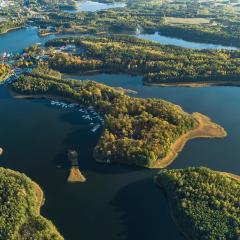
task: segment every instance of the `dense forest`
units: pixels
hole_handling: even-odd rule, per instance
[[[71,38],[66,38],[50,40],[46,45],[53,47],[57,47],[68,44],[74,44],[82,50],[82,53],[73,55],[69,53],[62,53],[54,52],[51,56],[49,62],[52,68],[66,73],[83,72],[95,70],[122,72],[127,72],[131,74],[143,74],[145,83],[166,83],[209,82],[213,81],[220,82],[231,82],[239,80],[240,68],[240,51],[233,51],[221,50],[217,51],[209,50],[203,50],[201,51],[163,45],[149,41],[142,40],[132,37],[118,35],[114,35],[109,37],[93,37]]]
[[[170,149],[171,144],[183,134],[197,126],[195,119],[190,115],[186,113],[178,106],[162,100],[152,99],[142,99],[132,98],[122,93],[123,92],[92,81],[84,81],[64,80],[49,76],[44,66],[44,74],[41,74],[43,67],[39,67],[34,73],[20,77],[19,80],[13,83],[12,88],[15,91],[22,94],[44,94],[66,99],[82,104],[87,107],[92,105],[105,119],[105,127],[98,144],[95,149],[94,154],[96,160],[101,161],[109,160],[112,162],[117,162],[142,166],[147,167],[151,167],[155,165],[157,161],[165,157]]]
[[[10,72],[10,67],[8,65],[1,63],[0,64],[0,84],[2,80],[3,81],[4,81],[6,77],[7,77]]]
[[[162,170],[156,179],[157,182],[166,195],[169,201],[172,214],[179,226],[189,239],[202,239],[214,240],[218,239],[225,240],[238,240],[240,235],[240,178],[227,174],[216,172],[206,168],[200,167],[202,168],[190,168],[182,170]]]
[[[37,191],[41,191],[34,182],[24,175],[14,171],[6,169],[0,168],[0,239],[5,240],[14,240],[18,239],[25,240],[63,240],[63,239],[51,222],[39,215],[39,210],[41,203]]]

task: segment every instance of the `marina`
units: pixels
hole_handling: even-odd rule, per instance
[[[59,107],[65,109],[74,109],[78,111],[81,115],[82,119],[87,120],[91,126],[96,125],[90,131],[94,133],[101,128],[101,126],[104,126],[104,120],[102,116],[98,114],[92,106],[85,108],[81,105],[74,103],[68,103],[61,101],[55,100],[51,100],[50,103],[51,106],[54,106]]]

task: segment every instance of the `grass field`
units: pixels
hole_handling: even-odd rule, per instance
[[[206,18],[183,18],[169,17],[165,17],[164,19],[166,24],[170,24],[174,25],[179,24],[186,24],[195,25],[204,24],[208,24],[210,23],[210,19]]]

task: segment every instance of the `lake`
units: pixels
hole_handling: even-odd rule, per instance
[[[40,184],[44,191],[46,198],[46,202],[42,209],[42,214],[53,221],[66,240],[77,240],[81,239],[94,240],[101,238],[105,240],[157,240],[161,239],[176,240],[184,240],[171,220],[166,202],[163,195],[153,182],[153,177],[158,171],[153,170],[96,164],[92,156],[92,151],[98,140],[101,132],[91,133],[89,124],[76,109],[68,110],[51,106],[49,100],[34,100],[14,99],[7,88],[0,86],[0,114],[1,118],[0,131],[1,135],[0,144],[4,149],[4,154],[1,158],[1,166],[17,170],[23,172]],[[119,86],[135,90],[139,93],[133,96],[147,98],[152,97],[165,99],[180,105],[188,112],[199,111],[209,116],[227,130],[229,136],[224,139],[197,139],[189,142],[174,162],[169,168],[182,168],[192,166],[205,166],[218,170],[240,174],[240,124],[240,110],[239,106],[240,96],[240,88],[234,87],[214,87],[200,88],[168,87],[164,88],[156,87],[147,87],[142,84],[141,77],[122,74],[98,74],[86,76],[70,76],[76,79],[93,79],[111,86]],[[0,36],[0,51],[21,52],[22,48],[37,42],[44,42],[47,38],[39,38],[34,29],[23,29]],[[87,179],[87,183],[70,185],[66,181],[68,174],[68,165],[66,153],[70,147],[80,151],[80,168]]]
[[[15,53],[20,52],[25,48],[37,43],[39,43],[43,44],[48,40],[54,38],[54,35],[50,35],[46,37],[39,37],[38,33],[38,29],[35,27],[28,27],[30,28],[25,28],[8,32],[7,34],[0,35],[0,53],[6,52],[11,53]]]
[[[235,50],[239,50],[239,48],[231,46],[224,46],[219,44],[215,44],[205,43],[195,42],[187,41],[182,39],[165,36],[157,32],[153,34],[140,34],[136,35],[136,37],[147,40],[158,42],[164,45],[173,45],[186,48],[196,49],[200,50],[205,49],[220,49]]]
[[[99,11],[104,10],[115,8],[121,8],[126,6],[126,3],[102,3],[94,1],[80,1],[82,2],[77,3],[77,8],[74,10],[65,10],[64,12],[74,13],[83,12],[95,12]]]

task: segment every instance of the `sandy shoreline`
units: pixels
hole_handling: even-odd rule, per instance
[[[44,194],[42,189],[41,188],[36,182],[32,181],[33,184],[35,189],[36,194],[37,204],[38,205],[36,210],[36,214],[39,215],[40,215],[40,210],[41,208],[44,204]]]
[[[84,175],[83,175],[78,167],[74,166],[75,167],[71,167],[70,170],[69,175],[67,181],[67,182],[72,183],[82,183],[86,181],[86,179]]]
[[[222,138],[227,136],[227,134],[225,130],[219,125],[213,122],[206,116],[200,113],[192,113],[193,116],[198,123],[198,125],[195,129],[191,130],[177,139],[175,143],[172,145],[170,150],[168,154],[165,158],[158,160],[156,164],[152,167],[150,168],[164,168],[168,166],[175,160],[178,155],[183,149],[185,145],[189,140],[197,138]]]

